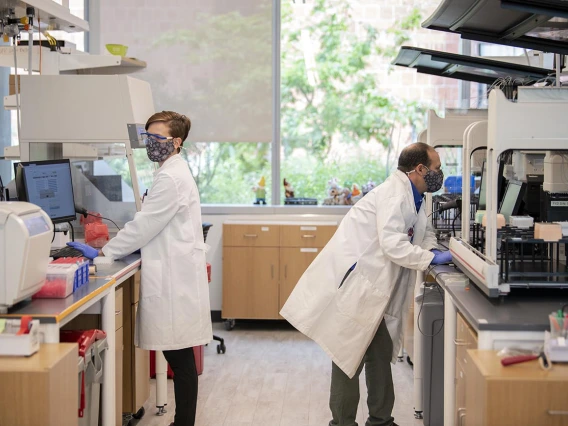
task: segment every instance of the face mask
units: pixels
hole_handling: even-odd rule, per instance
[[[442,169],[438,172],[428,169],[428,171],[424,177],[423,177],[427,186],[426,192],[434,193],[440,190],[442,187],[444,179],[444,175]]]
[[[156,140],[149,140],[146,145],[147,153],[148,158],[153,162],[162,162],[168,159],[176,149],[173,140],[169,140],[165,142],[160,142]]]

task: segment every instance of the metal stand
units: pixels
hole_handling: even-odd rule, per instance
[[[165,357],[161,351],[156,351],[156,407],[158,410],[157,415],[162,416],[167,412],[165,408],[167,404],[167,363]]]

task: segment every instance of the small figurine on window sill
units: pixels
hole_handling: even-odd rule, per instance
[[[285,198],[294,198],[294,191],[290,183],[284,177],[283,183],[285,190]]]
[[[256,196],[256,201],[252,204],[259,205],[261,204],[266,205],[266,197],[265,178],[263,175],[258,183],[258,184],[253,187],[253,192],[255,192]]]
[[[362,187],[363,192],[363,196],[365,195],[376,187],[376,185],[370,178],[366,185],[363,185],[363,189]]]

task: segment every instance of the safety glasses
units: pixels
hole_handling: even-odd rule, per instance
[[[169,140],[173,140],[175,138],[171,137],[167,137],[156,134],[148,133],[149,132],[145,132],[140,134],[142,141],[145,145],[152,142],[161,142],[161,143],[165,142]]]

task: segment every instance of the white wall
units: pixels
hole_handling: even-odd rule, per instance
[[[222,244],[222,231],[223,223],[230,220],[278,221],[313,222],[320,221],[337,221],[338,226],[344,215],[306,215],[296,214],[292,215],[288,214],[262,215],[248,215],[244,214],[236,215],[221,215],[203,214],[202,221],[214,224],[209,231],[206,243],[211,246],[207,256],[207,260],[212,266],[212,279],[210,285],[210,290],[211,310],[218,311],[222,310],[222,277],[223,273]]]

